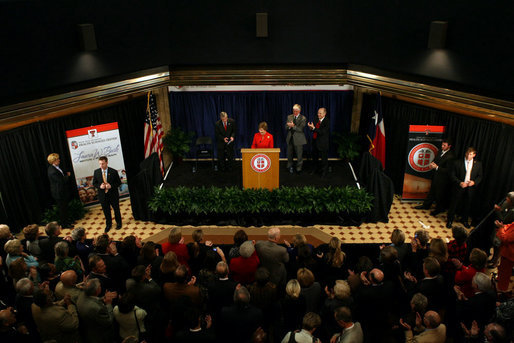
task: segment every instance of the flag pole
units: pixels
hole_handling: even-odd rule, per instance
[[[173,161],[172,161],[169,166],[166,173],[162,183],[160,184],[159,189],[160,190],[162,189],[164,181],[166,181],[167,178],[170,170],[173,164]]]

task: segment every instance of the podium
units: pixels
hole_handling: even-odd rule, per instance
[[[279,160],[280,148],[264,148],[262,149],[241,149],[242,157],[243,188],[265,188],[271,190],[279,187]]]

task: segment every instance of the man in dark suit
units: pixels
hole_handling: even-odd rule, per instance
[[[476,155],[476,151],[473,147],[469,147],[465,153],[465,159],[457,160],[451,170],[451,181],[453,184],[453,195],[448,212],[447,224],[446,227],[451,229],[458,203],[462,205],[462,222],[468,229],[470,226],[468,219],[470,207],[478,185],[479,185],[482,179],[482,164],[474,159]]]
[[[220,170],[228,170],[232,165],[234,157],[234,142],[236,134],[236,127],[234,119],[228,118],[228,114],[225,112],[220,112],[220,119],[215,124],[215,132],[217,144],[218,156],[218,162],[220,166]]]
[[[301,110],[301,106],[296,103],[293,107],[293,114],[288,115],[286,125],[287,135],[286,139],[287,145],[287,152],[288,160],[287,167],[290,173],[294,173],[293,164],[293,154],[296,153],[297,159],[296,170],[299,174],[302,170],[303,162],[303,146],[307,143],[304,131],[307,121],[306,117],[300,114]]]
[[[108,159],[105,155],[99,158],[99,164],[100,168],[94,171],[93,180],[93,185],[98,189],[98,198],[101,204],[106,220],[105,232],[108,232],[112,226],[111,206],[113,208],[117,225],[116,229],[121,229],[122,225],[121,215],[119,205],[119,196],[118,187],[122,184],[118,173],[115,169],[108,167]]]
[[[442,142],[441,148],[434,160],[430,163],[429,168],[434,171],[432,178],[431,187],[426,199],[424,200],[423,204],[415,207],[417,209],[429,209],[434,201],[436,202],[436,209],[430,213],[434,216],[444,211],[444,207],[448,205],[446,200],[448,196],[447,191],[446,191],[450,181],[450,169],[455,158],[454,154],[451,150],[452,143],[450,139],[443,139]]]
[[[47,160],[49,164],[47,172],[50,185],[51,194],[56,202],[58,208],[60,221],[59,221],[60,225],[65,228],[72,227],[68,221],[68,215],[67,211],[69,194],[68,185],[68,180],[71,172],[64,172],[60,167],[60,158],[58,154],[54,153],[48,155]]]
[[[330,122],[326,115],[326,109],[321,107],[318,111],[318,121],[314,126],[313,122],[308,123],[309,128],[313,133],[313,142],[312,140],[313,153],[312,157],[315,164],[312,174],[316,173],[317,171],[321,171],[321,177],[325,177],[327,173],[328,169],[328,156],[329,144],[330,126]],[[321,163],[319,162],[319,158],[321,158]]]

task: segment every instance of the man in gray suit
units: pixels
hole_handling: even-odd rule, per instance
[[[351,311],[348,307],[344,306],[336,309],[334,313],[335,319],[339,326],[343,328],[342,332],[332,336],[330,343],[363,343],[363,332],[360,323],[356,322],[353,322]]]
[[[101,285],[98,279],[94,278],[87,281],[84,287],[84,291],[79,297],[77,304],[78,311],[81,325],[80,324],[81,335],[86,343],[93,343],[112,342],[114,337],[113,328],[113,311],[112,302],[117,296],[117,292],[106,292],[103,301],[98,296],[101,292]]]
[[[285,265],[289,260],[289,256],[285,247],[279,246],[278,243],[280,239],[280,228],[270,228],[268,231],[268,241],[258,241],[255,246],[259,258],[262,266],[268,269],[270,273],[270,281],[276,284],[278,289],[283,289],[284,286],[285,288],[287,275]]]
[[[304,129],[307,123],[306,117],[300,114],[301,110],[301,106],[296,103],[293,107],[293,114],[288,115],[286,124],[285,126],[287,131],[286,143],[287,141],[287,152],[288,160],[287,167],[290,173],[294,173],[293,164],[293,154],[296,153],[297,159],[296,170],[299,174],[302,170],[303,162],[303,145],[307,144]]]

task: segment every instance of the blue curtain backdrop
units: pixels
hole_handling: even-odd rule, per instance
[[[331,132],[350,132],[353,91],[254,91],[252,92],[170,92],[170,110],[172,127],[179,127],[185,131],[194,132],[196,137],[203,136],[210,136],[215,142],[214,124],[219,118],[219,113],[224,110],[231,118],[235,119],[237,127],[237,136],[235,141],[236,157],[241,157],[240,148],[250,148],[254,135],[258,130],[258,124],[262,121],[268,122],[268,131],[273,135],[275,147],[281,149],[281,157],[286,157],[286,134],[285,125],[287,115],[291,114],[293,104],[300,104],[302,108],[302,114],[307,117],[308,122],[317,120],[317,108],[325,107],[331,123]],[[312,138],[310,131],[306,126],[305,132],[309,143]],[[332,143],[329,157],[335,157],[335,148]],[[303,148],[310,152],[310,144]]]

